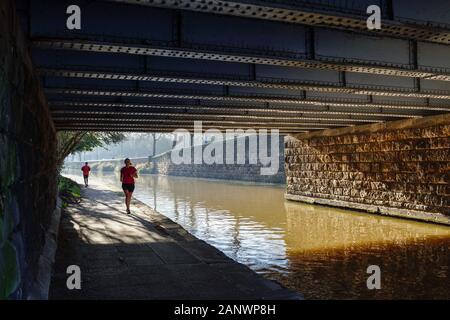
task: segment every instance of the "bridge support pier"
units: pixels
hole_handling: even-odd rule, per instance
[[[285,149],[286,175],[287,184],[286,199],[356,209],[375,213],[422,220],[450,225],[450,193],[449,174],[450,144],[450,114],[443,115],[322,131],[287,137]]]

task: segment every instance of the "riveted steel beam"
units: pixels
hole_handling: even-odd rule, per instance
[[[197,121],[213,122],[220,123],[258,125],[273,127],[296,126],[309,123],[307,121],[313,121],[320,125],[327,124],[333,126],[346,126],[354,124],[383,122],[380,120],[354,119],[342,118],[306,117],[279,117],[257,116],[250,116],[242,117],[231,115],[194,115],[190,114],[176,115],[168,113],[161,113],[149,115],[130,115],[104,112],[100,113],[93,112],[89,113],[77,112],[65,113],[53,113],[52,117],[54,121],[65,120],[77,121],[86,120],[91,120],[100,122],[117,122],[123,119],[129,120],[138,123],[142,122],[155,121],[169,122],[175,124],[187,123]]]
[[[193,122],[189,124],[185,124],[181,125],[177,124],[169,124],[153,122],[138,123],[122,121],[118,122],[98,122],[87,119],[82,123],[74,122],[67,120],[60,120],[54,123],[56,126],[75,127],[84,127],[88,128],[93,127],[105,127],[128,128],[164,128],[173,131],[180,129],[190,130],[194,128]],[[307,130],[323,130],[331,127],[326,125],[318,126],[299,125],[293,126],[273,126],[238,124],[215,123],[211,122],[207,123],[203,122],[202,125],[203,130],[214,128],[219,130],[226,129],[253,129],[257,130],[270,129],[279,129],[280,131]]]
[[[194,123],[180,125],[178,124],[171,124],[152,122],[139,123],[123,121],[113,123],[108,121],[102,122],[93,121],[89,119],[85,119],[83,123],[73,122],[69,120],[59,120],[54,123],[58,126],[87,127],[115,127],[119,128],[123,127],[130,128],[145,128],[145,127],[170,129],[175,132],[178,129],[184,129],[189,130],[196,127],[192,124]],[[232,124],[212,122],[202,122],[202,129],[208,129],[213,128],[221,130],[222,129],[253,129],[257,130],[270,129],[289,130],[321,130],[329,128],[331,126],[322,125],[312,126],[305,124],[306,125],[286,126],[273,126],[238,124]]]
[[[150,82],[175,83],[209,85],[214,85],[244,87],[270,89],[301,90],[315,92],[338,93],[395,97],[416,98],[450,99],[450,93],[434,92],[425,92],[409,91],[395,87],[380,89],[365,89],[360,85],[352,85],[344,83],[342,86],[333,85],[313,84],[307,81],[303,82],[299,81],[284,82],[278,79],[271,79],[246,81],[238,79],[233,79],[186,76],[168,76],[153,74],[125,73],[116,72],[100,71],[52,69],[47,69],[43,68],[38,70],[39,74],[45,76],[107,80],[149,81]],[[343,71],[341,74],[346,75]]]
[[[32,42],[35,47],[44,49],[71,50],[85,51],[103,53],[111,53],[167,57],[231,62],[305,68],[324,70],[330,70],[384,75],[406,77],[412,77],[435,80],[450,81],[450,74],[447,69],[442,69],[434,67],[427,67],[423,66],[419,69],[412,69],[404,67],[390,67],[379,61],[369,61],[351,62],[353,59],[340,58],[322,57],[314,59],[300,58],[296,59],[290,58],[267,56],[260,54],[251,54],[240,52],[237,47],[233,53],[229,47],[219,51],[192,49],[187,49],[171,47],[160,47],[148,45],[138,45],[88,41],[82,40],[48,39],[35,39]]]
[[[102,127],[93,127],[71,126],[56,127],[56,131],[70,131],[68,132],[77,131],[103,132],[145,132],[168,133],[172,133],[172,129],[153,127],[146,127],[148,126],[140,127],[122,127],[120,128],[104,126]],[[279,134],[284,135],[302,133],[306,133],[310,131],[317,131],[315,130],[287,130],[281,131],[280,129]]]
[[[182,114],[186,113],[199,114],[211,114],[211,113],[243,115],[250,115],[254,113],[276,116],[303,116],[308,114],[325,115],[355,116],[362,118],[372,117],[391,118],[412,118],[420,116],[400,113],[380,112],[360,112],[307,109],[289,106],[265,107],[223,106],[187,105],[157,105],[126,103],[112,103],[90,102],[52,101],[49,104],[53,113],[74,112],[114,112],[126,114],[151,114],[163,110],[167,110],[175,114]]]
[[[73,122],[65,120],[55,122],[56,126],[73,127],[84,127],[88,128],[93,127],[132,128],[162,128],[173,131],[180,129],[190,130],[196,127],[192,124],[184,124],[184,125],[160,123],[154,122],[139,123],[122,121],[113,123],[109,122],[94,122],[88,119],[82,123]],[[331,127],[326,125],[318,126],[299,125],[293,126],[273,126],[238,124],[214,123],[210,122],[208,123],[202,122],[202,130],[212,129],[216,129],[220,130],[225,129],[253,129],[257,130],[272,129],[279,129],[280,131],[307,130],[323,130]]]
[[[79,119],[55,119],[55,126],[68,128],[69,127],[92,128],[106,127],[115,128],[164,128],[173,131],[180,129],[190,130],[195,128],[194,121],[181,121],[178,123],[164,121],[160,121],[157,119],[149,119],[143,122],[137,122],[132,120],[122,119],[118,119],[114,121],[105,120],[101,120],[93,118],[81,118]],[[205,130],[211,128],[222,130],[223,129],[252,129],[256,130],[271,129],[277,129],[284,132],[288,131],[295,132],[303,130],[320,130],[335,127],[343,127],[337,125],[310,123],[291,125],[293,124],[273,124],[269,123],[263,124],[239,122],[221,121],[202,121],[202,128]]]
[[[216,101],[231,103],[265,103],[274,104],[297,105],[307,105],[356,108],[373,107],[386,109],[425,110],[443,111],[448,112],[450,107],[442,106],[428,106],[408,105],[386,104],[382,103],[362,102],[334,101],[332,100],[322,101],[318,99],[285,98],[271,97],[260,97],[213,95],[179,94],[136,91],[105,90],[70,88],[46,88],[45,92],[49,94],[58,95],[71,95],[91,97],[116,97],[139,98],[177,99]]]
[[[278,2],[274,3],[261,2],[261,4],[240,1],[204,0],[108,0],[112,2],[125,3],[180,10],[187,10],[199,12],[266,20],[313,26],[328,27],[355,31],[365,33],[369,33],[385,36],[400,38],[413,39],[430,42],[446,44],[450,44],[450,27],[441,23],[434,23],[428,20],[420,21],[412,19],[407,19],[407,23],[390,19],[383,19],[381,30],[368,30],[366,20],[369,15],[354,14],[348,13],[348,10],[342,10],[338,6],[334,6],[332,10],[324,10],[325,5],[323,4],[316,8],[312,7],[308,8],[303,4],[296,6],[283,5]]]
[[[330,119],[318,117],[304,117],[309,113],[294,113],[281,115],[274,113],[275,114],[255,113],[257,112],[250,113],[246,112],[220,113],[191,112],[162,112],[157,110],[152,112],[146,111],[138,111],[134,112],[121,109],[109,110],[64,110],[58,109],[56,110],[52,110],[52,116],[57,117],[61,115],[73,114],[88,115],[96,115],[100,116],[107,115],[116,115],[120,117],[129,117],[138,116],[142,117],[147,116],[162,116],[173,117],[182,115],[184,119],[201,119],[205,118],[209,119],[214,118],[225,119],[232,118],[233,120],[242,119],[249,120],[249,119],[274,121],[275,122],[279,120],[285,121],[302,120],[322,120],[348,122],[360,122],[364,123],[373,122],[383,122],[379,119],[357,118],[347,117],[349,118],[334,118]]]
[[[148,117],[130,116],[124,119],[119,116],[109,115],[104,115],[100,116],[95,114],[64,114],[60,115],[54,115],[53,120],[57,123],[63,121],[68,121],[78,123],[89,123],[90,120],[93,123],[102,123],[119,124],[123,122],[135,124],[144,123],[163,123],[177,125],[184,125],[186,126],[193,125],[194,121],[201,121],[207,124],[237,126],[267,127],[272,128],[277,128],[307,126],[319,126],[340,127],[352,125],[352,123],[345,122],[341,123],[336,123],[337,121],[333,119],[315,118],[307,118],[297,119],[297,121],[276,121],[259,119],[227,118],[226,119],[216,118],[211,119],[206,117],[187,119],[183,117],[172,117],[169,119],[165,116],[156,116]]]

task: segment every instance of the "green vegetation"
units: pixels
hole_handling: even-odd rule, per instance
[[[63,207],[66,207],[68,204],[73,203],[77,203],[80,201],[81,197],[81,189],[79,185],[75,182],[72,180],[62,176],[60,176],[58,185],[59,193],[63,203]]]
[[[127,137],[123,133],[117,132],[77,132],[63,131],[58,133],[58,152],[57,163],[58,167],[61,167],[66,157],[74,153],[87,151],[91,151],[98,147],[105,147],[106,145],[118,143],[122,141]]]
[[[5,208],[0,197],[0,300],[7,299],[18,287],[21,279],[19,271],[19,264],[16,250],[10,238],[13,228],[13,224],[11,215],[4,211]]]
[[[12,241],[13,225],[13,216],[11,207],[15,202],[7,200],[13,199],[10,193],[10,189],[15,179],[16,171],[16,145],[13,143],[3,143],[3,139],[0,148],[0,152],[2,160],[0,166],[0,300],[6,299],[17,290],[21,281],[20,270],[17,251]]]
[[[4,243],[0,245],[0,300],[7,299],[17,288],[19,286],[20,280],[19,266],[17,256],[17,252],[13,244],[9,241],[5,241]]]
[[[174,142],[174,136],[169,133],[126,133],[126,139],[116,144],[110,144],[105,147],[100,147],[90,151],[83,151],[81,156],[88,160],[114,159],[137,158],[146,157],[163,153],[172,150]],[[70,157],[71,161],[81,161],[84,159],[75,156]]]

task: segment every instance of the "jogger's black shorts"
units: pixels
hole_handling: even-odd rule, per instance
[[[122,188],[125,192],[126,190],[132,193],[133,191],[134,193],[135,185],[136,184],[130,184],[122,183]]]

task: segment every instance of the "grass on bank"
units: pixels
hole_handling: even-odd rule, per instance
[[[65,177],[61,176],[59,178],[58,187],[59,191],[59,195],[62,201],[62,204],[64,208],[69,204],[74,203],[78,203],[81,199],[81,189],[79,185],[74,181]]]

